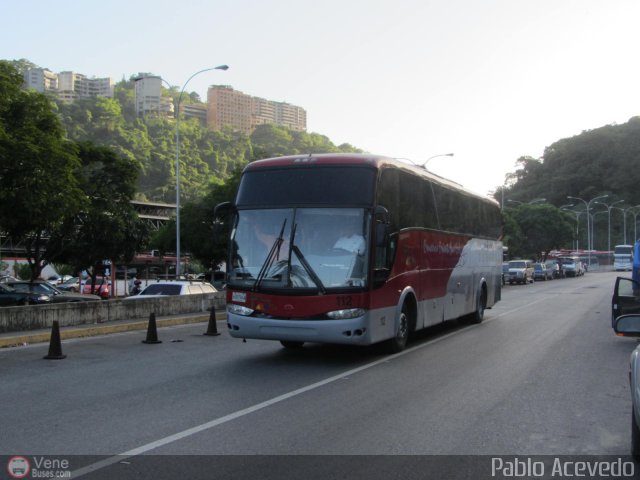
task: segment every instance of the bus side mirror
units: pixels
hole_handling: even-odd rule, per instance
[[[224,215],[228,215],[230,212],[232,213],[236,211],[236,209],[235,205],[231,202],[227,201],[219,204],[214,207],[214,218],[217,218]]]

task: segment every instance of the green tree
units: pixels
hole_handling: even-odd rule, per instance
[[[228,225],[219,232],[214,232],[214,207],[220,203],[234,200],[238,187],[242,170],[238,168],[225,182],[212,183],[204,197],[196,201],[186,203],[181,210],[181,245],[191,253],[192,257],[209,270],[213,270],[222,262],[226,260],[227,253]],[[176,230],[175,221],[170,223],[156,233],[151,241],[151,245],[163,252],[175,251]]]
[[[98,274],[102,274],[105,260],[128,263],[145,240],[146,230],[130,202],[134,195],[137,176],[137,165],[129,160],[116,154],[113,150],[103,146],[97,146],[89,142],[84,142],[78,145],[81,167],[78,172],[79,182],[88,201],[88,206],[71,219],[52,236],[52,242],[58,247],[54,252],[61,252],[51,259],[73,265],[77,271],[87,270],[92,278],[92,291]]]
[[[523,257],[545,260],[551,250],[567,247],[570,247],[573,237],[573,226],[570,217],[564,212],[549,204],[522,204],[508,213],[509,222],[505,222],[505,232],[508,236],[508,246],[511,254]]]
[[[9,62],[0,61],[0,227],[16,242],[23,241],[32,278],[38,278],[47,261],[45,254],[50,233],[56,231],[85,204],[75,174],[79,165],[75,145],[65,139],[61,124],[48,99],[37,92],[21,90],[22,77]]]

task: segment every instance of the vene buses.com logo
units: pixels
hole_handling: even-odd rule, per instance
[[[13,478],[19,479],[26,478],[30,472],[31,468],[30,464],[27,458],[20,456],[15,456],[10,458],[7,465],[7,470],[10,476]]]

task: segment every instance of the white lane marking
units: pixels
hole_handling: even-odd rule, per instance
[[[143,454],[155,449],[180,440],[215,427],[253,413],[302,394],[374,367],[388,362],[456,335],[467,332],[471,329],[479,327],[483,324],[477,324],[444,335],[419,345],[407,349],[398,353],[347,371],[306,386],[272,398],[257,404],[163,438],[89,465],[72,472],[72,478],[76,478],[120,462],[134,456]],[[544,297],[498,314],[487,319],[482,323],[485,324],[504,316],[520,311],[540,302],[548,300],[548,298]]]
[[[431,345],[468,330],[464,329],[447,334],[420,345],[415,346],[393,355],[344,372],[309,385],[272,398],[265,401],[218,418],[144,445],[89,465],[72,472],[71,478],[76,478],[120,462],[126,459],[137,455],[141,455],[155,449],[196,434],[250,414],[339,380],[403,356],[425,347]]]

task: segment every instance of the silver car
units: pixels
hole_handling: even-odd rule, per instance
[[[631,424],[631,453],[635,460],[640,460],[640,345],[631,353],[629,378],[632,401]],[[617,335],[631,337],[640,337],[640,314],[629,314],[617,317],[614,322],[614,330]]]
[[[516,283],[521,284],[534,283],[534,271],[533,264],[530,260],[526,260],[512,260],[508,262],[509,269],[507,273],[505,273],[505,280],[511,284]]]

